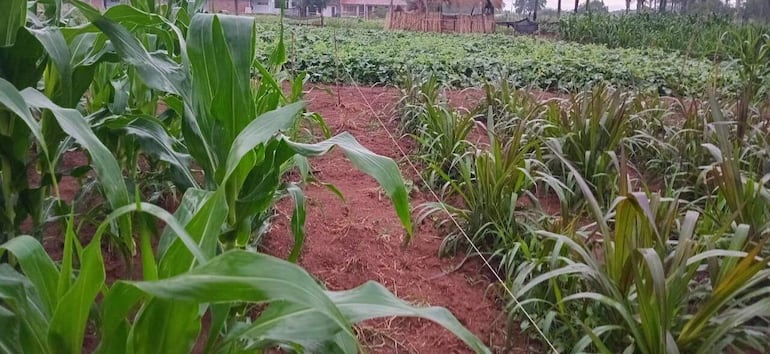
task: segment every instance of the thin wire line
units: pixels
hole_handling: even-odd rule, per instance
[[[518,308],[520,308],[527,318],[554,353],[560,353],[547,337],[510,289],[487,259],[481,252],[458,222],[449,211],[439,197],[433,190],[429,183],[425,179],[394,136],[387,127],[367,98],[363,93],[347,67],[344,68],[354,86],[361,97],[380,125],[385,131],[398,149],[400,154],[402,155],[427,188],[431,194],[455,225],[471,246],[476,254],[482,259],[484,263],[490,270],[500,284],[511,297]],[[337,61],[339,65],[339,60],[336,50],[335,55]],[[336,28],[333,37],[336,43]]]

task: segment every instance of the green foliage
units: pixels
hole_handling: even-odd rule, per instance
[[[12,351],[33,350],[38,353],[81,352],[87,322],[93,309],[101,318],[101,341],[95,352],[104,353],[124,352],[129,348],[139,351],[162,350],[169,353],[187,353],[202,337],[207,339],[207,352],[239,352],[285,345],[291,348],[356,354],[361,348],[352,330],[352,324],[369,319],[396,315],[419,317],[437,322],[455,333],[479,353],[489,351],[445,309],[436,307],[418,308],[405,303],[376,283],[368,283],[348,291],[325,291],[300,267],[267,255],[245,251],[230,251],[209,259],[198,259],[189,271],[156,281],[119,281],[109,286],[104,283],[105,275],[98,234],[80,253],[79,262],[83,269],[74,279],[70,271],[74,260],[70,258],[61,266],[56,266],[36,240],[27,236],[18,237],[0,246],[0,250],[12,253],[19,261],[23,274],[6,264],[0,265],[3,299],[1,326],[10,330],[2,338],[3,347]],[[235,316],[236,305],[243,302],[269,304],[262,314],[253,321]],[[203,317],[207,312],[216,319],[211,328],[219,328],[222,332],[201,332]],[[158,257],[159,272],[164,273],[167,267],[179,267],[165,260],[177,253],[167,253]],[[97,294],[103,296],[101,303],[93,304]],[[71,231],[66,242],[77,242]],[[173,309],[172,318],[159,317]],[[164,220],[175,223],[174,218],[167,214]],[[189,224],[187,228],[193,231],[201,231]]]
[[[589,13],[592,14],[607,14],[609,11],[608,7],[601,1],[594,0],[592,1],[583,2],[578,8],[578,13],[583,14]]]
[[[285,175],[299,161],[324,154],[336,146],[355,166],[378,181],[391,199],[408,236],[412,234],[408,194],[395,161],[372,153],[346,132],[315,143],[298,143],[291,139],[304,115],[301,100],[302,74],[290,83],[291,93],[281,90],[285,53],[282,32],[268,61],[254,62],[256,37],[252,19],[198,14],[189,19],[185,9],[139,0],[100,13],[81,0],[72,3],[90,23],[84,26],[59,28],[58,20],[35,30],[17,22],[18,40],[1,49],[3,70],[0,79],[0,134],[5,147],[0,154],[3,239],[0,248],[0,348],[6,352],[77,353],[84,351],[84,340],[96,329],[98,353],[154,352],[189,353],[199,342],[203,353],[259,351],[277,346],[289,351],[356,353],[362,350],[352,325],[378,317],[409,316],[431,320],[449,329],[476,352],[490,351],[445,309],[436,307],[413,307],[374,282],[346,291],[327,291],[298,265],[247,249],[263,231],[276,200],[290,195],[296,207],[291,222],[295,245],[289,260],[296,263],[303,244],[305,204],[300,184]],[[29,166],[43,166],[57,195],[55,168],[62,153],[73,146],[86,152],[104,202],[94,220],[95,234],[80,234],[74,205],[66,212],[61,261],[54,262],[39,241],[18,231],[25,215],[15,216],[20,197],[30,189],[25,180]],[[143,158],[178,174],[176,184],[184,193],[174,214],[144,200],[137,170]],[[102,247],[107,235],[114,235],[127,260],[136,255],[142,262],[141,276],[107,282]],[[189,170],[193,163],[203,169],[202,181]],[[152,240],[159,222],[165,226],[158,242]],[[16,67],[30,57],[33,66]],[[47,197],[47,191],[37,191],[39,198]],[[8,178],[12,171],[22,177]]]
[[[516,0],[513,4],[513,8],[517,14],[526,14],[528,15],[532,13],[536,10],[539,11],[545,8],[546,4],[546,0]]]
[[[459,245],[466,244],[463,232],[469,236],[474,244],[486,250],[510,250],[528,234],[527,220],[532,221],[533,215],[520,206],[520,202],[536,202],[536,198],[527,191],[535,184],[532,174],[537,162],[530,160],[531,155],[537,148],[537,141],[530,141],[524,134],[526,121],[522,120],[517,124],[520,128],[509,138],[496,136],[493,125],[488,127],[490,143],[488,148],[471,150],[468,154],[459,155],[453,162],[457,176],[442,174],[449,188],[448,195],[459,197],[460,206],[455,206],[445,203],[427,203],[421,206],[420,219],[448,210],[454,219],[460,221],[463,231],[452,226],[442,245],[441,254],[449,254],[456,251]],[[511,255],[501,254],[504,259]],[[488,124],[494,124],[490,118]],[[513,258],[506,261],[512,262]]]
[[[764,336],[744,326],[767,316],[767,300],[760,295],[765,291],[755,288],[768,275],[767,259],[757,259],[761,246],[749,242],[749,226],[741,224],[731,229],[726,227],[707,235],[699,235],[698,212],[690,211],[677,223],[679,210],[677,200],[623,189],[609,213],[602,213],[595,198],[587,188],[581,187],[588,202],[594,206],[594,219],[599,229],[564,235],[540,231],[541,236],[565,244],[574,256],[560,267],[535,277],[517,292],[517,296],[526,297],[529,291],[552,279],[567,275],[580,279],[581,285],[564,291],[566,296],[560,301],[599,305],[609,312],[596,323],[589,325],[587,319],[560,312],[566,318],[560,322],[574,327],[574,332],[585,333],[577,342],[576,352],[584,351],[592,344],[601,352],[629,351],[647,353],[680,352],[709,352],[750,347],[758,349],[767,345]],[[730,247],[714,250],[711,241],[723,237],[730,241]],[[602,242],[592,242],[597,231]],[[553,308],[562,305],[552,302]]]
[[[742,139],[747,128],[750,103],[756,98],[763,81],[770,72],[770,34],[766,31],[761,31],[754,27],[750,27],[742,31],[731,31],[728,36],[730,45],[729,50],[734,53],[739,75],[742,85],[740,90],[737,114],[738,138]]]
[[[560,351],[613,353],[618,352],[662,353],[761,350],[769,344],[763,334],[768,328],[767,277],[769,273],[766,239],[770,225],[768,179],[768,141],[761,107],[751,102],[745,137],[738,137],[737,105],[712,101],[710,106],[692,98],[665,98],[655,94],[635,95],[599,85],[568,97],[538,101],[533,95],[512,89],[507,82],[487,86],[476,112],[486,112],[490,143],[450,158],[458,174],[441,174],[446,184],[443,202],[420,205],[419,221],[447,210],[462,228],[439,218],[447,233],[442,249],[443,253],[466,249],[464,231],[485,256],[489,254],[518,300],[510,302],[509,332],[518,327],[529,332],[535,324]],[[417,97],[418,89],[404,90],[406,97]],[[561,208],[556,212],[553,200],[558,199]],[[522,308],[533,318],[521,316]]]
[[[752,31],[761,30],[767,34],[768,28],[755,24],[735,24],[729,17],[712,15],[705,16],[643,13],[619,16],[596,14],[592,12],[591,16],[568,16],[561,19],[559,33],[563,39],[578,42],[603,44],[611,48],[660,48],[679,52],[692,57],[728,58],[736,52],[721,40],[726,32],[737,32],[743,34]]]
[[[628,126],[630,117],[628,97],[619,91],[614,91],[604,86],[597,86],[592,89],[572,96],[564,110],[555,102],[550,105],[544,116],[544,125],[541,132],[549,151],[546,157],[552,172],[566,184],[566,190],[563,194],[568,200],[567,204],[574,207],[580,201],[585,199],[579,194],[578,182],[572,168],[576,169],[585,179],[602,206],[608,206],[614,194],[616,172],[619,166],[617,157],[628,135]],[[563,165],[566,159],[572,167]]]
[[[289,26],[286,30],[294,39],[287,43],[288,67],[298,71],[307,71],[309,80],[313,82],[333,83],[384,84],[400,84],[405,73],[416,75],[422,82],[434,75],[441,84],[456,88],[481,86],[487,82],[509,81],[515,88],[528,87],[557,91],[580,92],[586,85],[603,82],[619,88],[627,88],[642,92],[658,92],[682,94],[701,94],[707,92],[714,80],[715,64],[705,59],[689,59],[684,56],[657,49],[609,49],[603,46],[577,44],[501,34],[443,34],[370,30],[351,28],[341,30],[334,28],[317,28],[309,26]],[[256,31],[262,40],[258,42],[257,53],[262,58],[267,58],[272,48],[269,41],[278,31],[275,25],[261,24]],[[718,76],[726,93],[737,85],[737,73],[726,63],[719,63]]]
[[[466,140],[475,127],[475,115],[471,113],[461,113],[451,108],[445,99],[441,98],[439,92],[439,86],[435,78],[431,78],[416,89],[423,96],[416,99],[417,103],[407,103],[408,100],[415,100],[407,94],[401,99],[402,104],[409,104],[402,108],[403,115],[400,119],[402,130],[413,131],[409,134],[419,145],[418,158],[425,167],[424,177],[431,187],[437,187],[443,184],[443,175],[453,176],[457,174],[456,157],[461,156],[469,149],[470,142]]]

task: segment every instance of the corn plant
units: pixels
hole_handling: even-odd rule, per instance
[[[411,235],[407,195],[394,161],[371,154],[345,133],[313,146],[295,143],[276,134],[290,130],[304,106],[300,102],[291,103],[283,93],[280,86],[267,67],[254,61],[254,45],[244,46],[236,43],[255,43],[253,19],[225,16],[196,15],[191,19],[186,39],[172,23],[163,23],[176,33],[183,49],[182,64],[176,64],[169,57],[151,56],[138,40],[124,28],[82,3],[75,2],[89,19],[111,40],[117,52],[137,73],[148,87],[180,97],[176,110],[184,113],[182,128],[185,144],[191,156],[204,172],[204,188],[211,190],[224,186],[229,209],[226,228],[221,232],[222,239],[228,247],[242,247],[251,241],[253,234],[274,202],[274,198],[282,185],[281,176],[285,169],[277,168],[290,162],[297,152],[309,156],[321,154],[338,145],[348,156],[354,164],[377,179],[394,201],[394,205],[407,230],[407,235]],[[282,37],[278,41],[270,66],[279,67],[286,60]],[[236,153],[251,156],[241,165],[224,168],[226,162],[232,160]],[[252,88],[251,73],[252,63],[262,79]],[[295,228],[298,248],[304,236],[301,228]],[[372,157],[363,158],[361,151]]]
[[[177,215],[190,215],[185,225],[155,205],[140,203],[116,210],[107,220],[131,211],[147,213],[164,221],[174,241],[154,255],[151,249],[143,248],[144,281],[118,281],[110,285],[106,284],[100,239],[109,223],[102,224],[91,242],[83,248],[73,231],[71,218],[65,237],[64,257],[60,265],[54,264],[37,240],[27,236],[17,237],[0,246],[0,252],[11,252],[20,263],[21,273],[7,264],[0,265],[2,298],[0,324],[5,330],[0,343],[9,352],[33,351],[37,353],[81,353],[87,324],[98,314],[100,340],[95,353],[112,353],[162,351],[168,353],[188,353],[198,341],[206,344],[203,352],[212,353],[265,349],[279,345],[298,350],[355,353],[362,349],[352,330],[352,324],[376,317],[399,315],[422,317],[439,323],[459,336],[478,352],[490,352],[444,308],[417,308],[399,300],[379,284],[371,282],[349,291],[326,291],[308,274],[296,265],[267,255],[247,251],[233,250],[216,255],[217,232],[210,231],[225,220],[226,206],[223,199],[213,198],[206,200],[204,194],[191,190]],[[258,317],[234,321],[235,304],[244,302],[268,304]],[[203,318],[206,313],[212,317],[208,331],[204,330]],[[82,266],[79,272],[74,270],[75,259]],[[192,211],[186,206],[201,207]]]
[[[15,88],[20,89],[37,85],[39,81],[43,82],[46,95],[58,105],[69,108],[75,108],[88,85],[93,74],[94,64],[102,60],[101,48],[93,36],[62,32],[58,27],[46,27],[45,22],[30,14],[29,21],[31,25],[27,28],[27,1],[12,0],[3,3],[0,18],[2,25],[0,47],[0,77]],[[6,106],[0,109],[0,135],[10,148],[0,152],[0,202],[0,221],[0,240],[8,239],[19,233],[18,227],[29,215],[36,236],[52,207],[59,204],[57,198],[48,198],[51,187],[57,197],[56,181],[58,177],[56,169],[60,149],[59,142],[63,140],[64,135],[50,112],[44,110],[39,127],[32,127],[28,124],[20,124],[15,117],[17,107]],[[27,171],[33,165],[42,175],[40,185],[29,185],[26,177]],[[44,136],[47,144],[35,146],[37,160],[28,153],[33,150],[30,132]],[[41,8],[43,13],[57,17],[54,4],[46,3]]]
[[[90,243],[83,247],[74,231],[72,214],[67,224],[62,261],[58,266],[47,255],[39,242],[28,236],[16,237],[0,246],[0,252],[9,251],[21,267],[21,273],[6,263],[0,266],[2,297],[0,327],[8,329],[0,341],[8,351],[59,352],[81,352],[87,324],[98,314],[100,342],[96,352],[110,353],[157,351],[186,354],[205,335],[207,352],[228,352],[271,347],[279,343],[309,350],[321,348],[342,352],[357,352],[360,346],[351,328],[352,323],[380,316],[411,315],[431,319],[443,324],[464,338],[478,352],[488,352],[486,348],[443,308],[414,308],[396,298],[381,286],[371,283],[350,291],[326,292],[305,272],[295,265],[263,254],[237,250],[222,252],[219,244],[221,229],[229,215],[224,184],[215,191],[189,188],[175,216],[154,205],[142,202],[128,203],[115,209],[100,225]],[[140,252],[143,268],[143,281],[119,281],[111,285],[105,284],[104,262],[101,253],[101,239],[113,221],[121,219],[130,213],[154,216],[167,225],[156,252],[151,246],[149,229],[155,226],[151,223],[138,223],[134,228],[140,231]],[[109,193],[126,193],[118,163],[86,124],[86,120],[76,111],[59,108],[35,89],[26,89],[20,93],[1,80],[4,95],[14,99],[2,101],[7,106],[15,102],[21,117],[29,116],[30,104],[53,111],[64,131],[73,136],[92,156],[98,176]],[[272,304],[254,321],[232,322],[233,305],[242,302]],[[225,168],[232,170],[248,158],[249,148],[233,154]],[[330,142],[314,145],[292,145],[294,149],[309,153],[322,153]],[[208,313],[213,317],[209,334],[202,332],[203,315]],[[313,332],[285,330],[304,326],[313,322]],[[284,112],[297,107],[287,106],[276,118],[296,116]],[[75,272],[76,259],[81,268]]]

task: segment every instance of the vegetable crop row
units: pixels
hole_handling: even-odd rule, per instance
[[[350,28],[343,29],[288,26],[287,41],[289,57],[289,67],[296,71],[308,71],[310,81],[322,83],[399,84],[405,73],[425,77],[435,75],[440,82],[458,88],[479,86],[488,81],[506,80],[518,87],[530,87],[558,91],[578,91],[586,86],[600,82],[637,91],[656,91],[663,94],[698,95],[706,92],[718,78],[720,88],[729,91],[736,86],[737,76],[731,62],[727,61],[716,64],[708,60],[690,59],[678,54],[656,49],[610,49],[601,45],[579,44],[497,34],[470,34],[454,35],[408,32],[392,32]],[[256,50],[267,58],[269,40],[275,36],[277,25],[261,23],[257,30],[263,39]]]

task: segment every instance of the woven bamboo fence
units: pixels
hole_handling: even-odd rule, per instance
[[[410,13],[397,11],[390,11],[387,16],[386,21],[386,28],[392,30],[406,30],[426,32],[436,32],[445,33],[449,32],[464,33],[491,33],[495,31],[495,21],[493,15],[449,15],[427,12],[423,13],[415,12]]]

